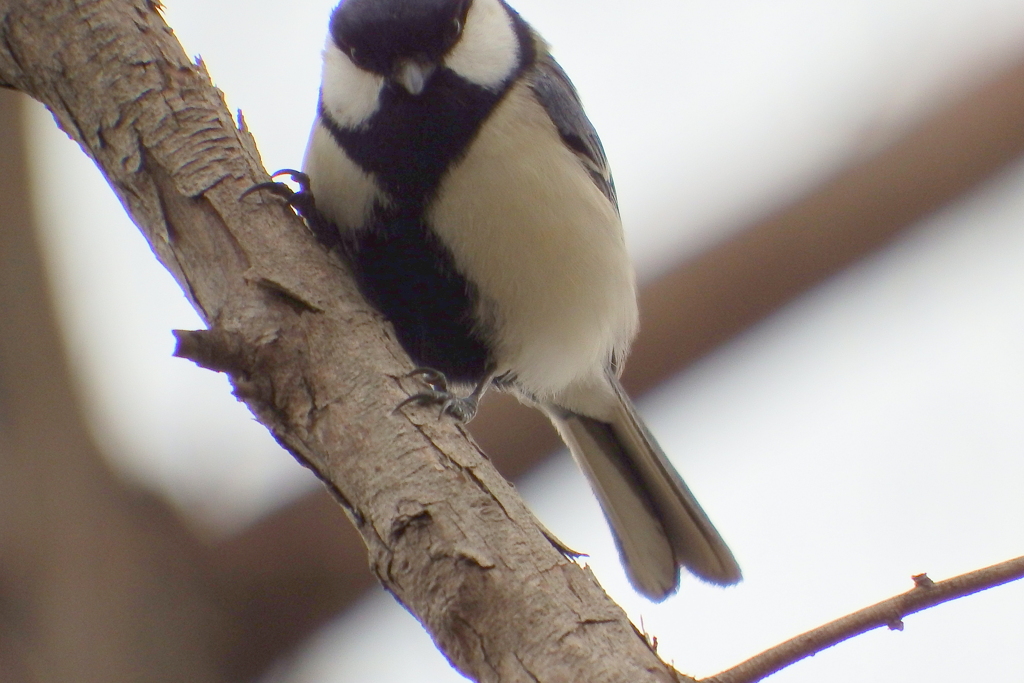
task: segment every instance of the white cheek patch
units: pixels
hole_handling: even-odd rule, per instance
[[[323,52],[323,60],[321,90],[324,107],[339,126],[343,128],[356,128],[365,123],[379,108],[379,95],[384,83],[384,77],[358,68],[334,43],[329,36]]]
[[[319,121],[313,126],[303,163],[303,171],[310,176],[311,190],[315,198],[317,209],[341,231],[358,229],[366,224],[376,202],[386,207],[389,203],[385,194],[380,190],[373,176],[362,170],[337,144],[323,124]]]
[[[519,64],[519,42],[508,13],[498,0],[473,0],[465,22],[465,29],[461,38],[444,60],[444,65],[466,80],[485,88],[496,89],[506,81]]]

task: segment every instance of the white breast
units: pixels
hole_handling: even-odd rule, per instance
[[[388,206],[390,200],[378,186],[373,176],[362,170],[331,137],[330,133],[319,120],[312,129],[303,164],[303,171],[310,176],[311,188],[318,210],[341,230],[351,230],[361,227],[366,223],[375,202],[384,207]]]
[[[562,142],[550,118],[523,82],[518,82],[492,113],[462,160],[448,172],[427,215],[432,228],[453,253],[457,266],[478,288],[482,300],[479,314],[493,330],[499,369],[514,371],[522,385],[540,399],[552,399],[575,383],[588,383],[603,372],[613,352],[623,352],[635,333],[637,320],[634,274],[624,246],[618,213],[593,182],[578,158]]]

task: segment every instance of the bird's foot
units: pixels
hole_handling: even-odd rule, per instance
[[[467,397],[461,397],[455,394],[449,389],[447,379],[444,374],[431,368],[417,368],[406,376],[417,379],[426,386],[425,390],[414,394],[405,399],[396,407],[396,411],[407,405],[413,404],[422,405],[436,405],[440,407],[438,419],[447,414],[462,423],[467,423],[472,420],[478,410],[479,392],[475,391]]]
[[[273,180],[256,184],[244,191],[239,199],[243,199],[251,194],[262,191],[266,191],[283,198],[288,205],[294,207],[299,215],[305,217],[305,212],[309,210],[315,211],[315,206],[310,188],[310,181],[308,175],[302,172],[291,169],[283,169],[272,174],[272,178],[286,175],[299,186],[299,191],[294,190],[288,183]]]
[[[281,169],[270,177],[289,176],[292,182],[299,186],[299,191],[294,190],[288,183],[273,180],[256,184],[244,191],[239,199],[242,199],[257,192],[265,191],[282,198],[307,224],[320,242],[330,248],[336,246],[340,240],[338,232],[316,207],[313,195],[310,188],[310,178],[306,173],[292,169]]]

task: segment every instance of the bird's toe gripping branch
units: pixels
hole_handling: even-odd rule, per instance
[[[422,391],[413,394],[396,406],[396,411],[409,404],[424,405],[436,405],[440,407],[438,418],[447,414],[461,423],[468,423],[476,414],[480,397],[483,392],[479,386],[469,396],[460,397],[449,389],[447,378],[442,372],[426,367],[413,369],[406,377],[418,379],[426,388]]]
[[[310,178],[306,173],[292,169],[281,169],[270,177],[289,176],[291,181],[299,186],[299,191],[294,190],[288,183],[273,180],[256,184],[244,191],[240,197],[240,200],[258,192],[267,192],[282,198],[307,224],[319,242],[330,249],[340,245],[340,237],[337,229],[316,207],[310,184]]]

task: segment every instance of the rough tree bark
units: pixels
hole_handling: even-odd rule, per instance
[[[290,452],[317,472],[344,507],[368,546],[372,568],[384,585],[422,621],[453,665],[477,680],[667,681],[679,678],[655,654],[589,572],[559,554],[513,490],[461,430],[424,409],[392,410],[406,395],[399,380],[411,366],[378,316],[361,301],[340,264],[320,249],[293,215],[279,203],[238,199],[244,189],[266,177],[250,134],[235,126],[201,64],[190,62],[158,13],[158,4],[142,0],[0,1],[0,83],[23,91],[47,105],[61,126],[95,160],[161,261],[172,273],[211,329],[181,335],[183,352],[208,367],[229,373],[237,394]]]

